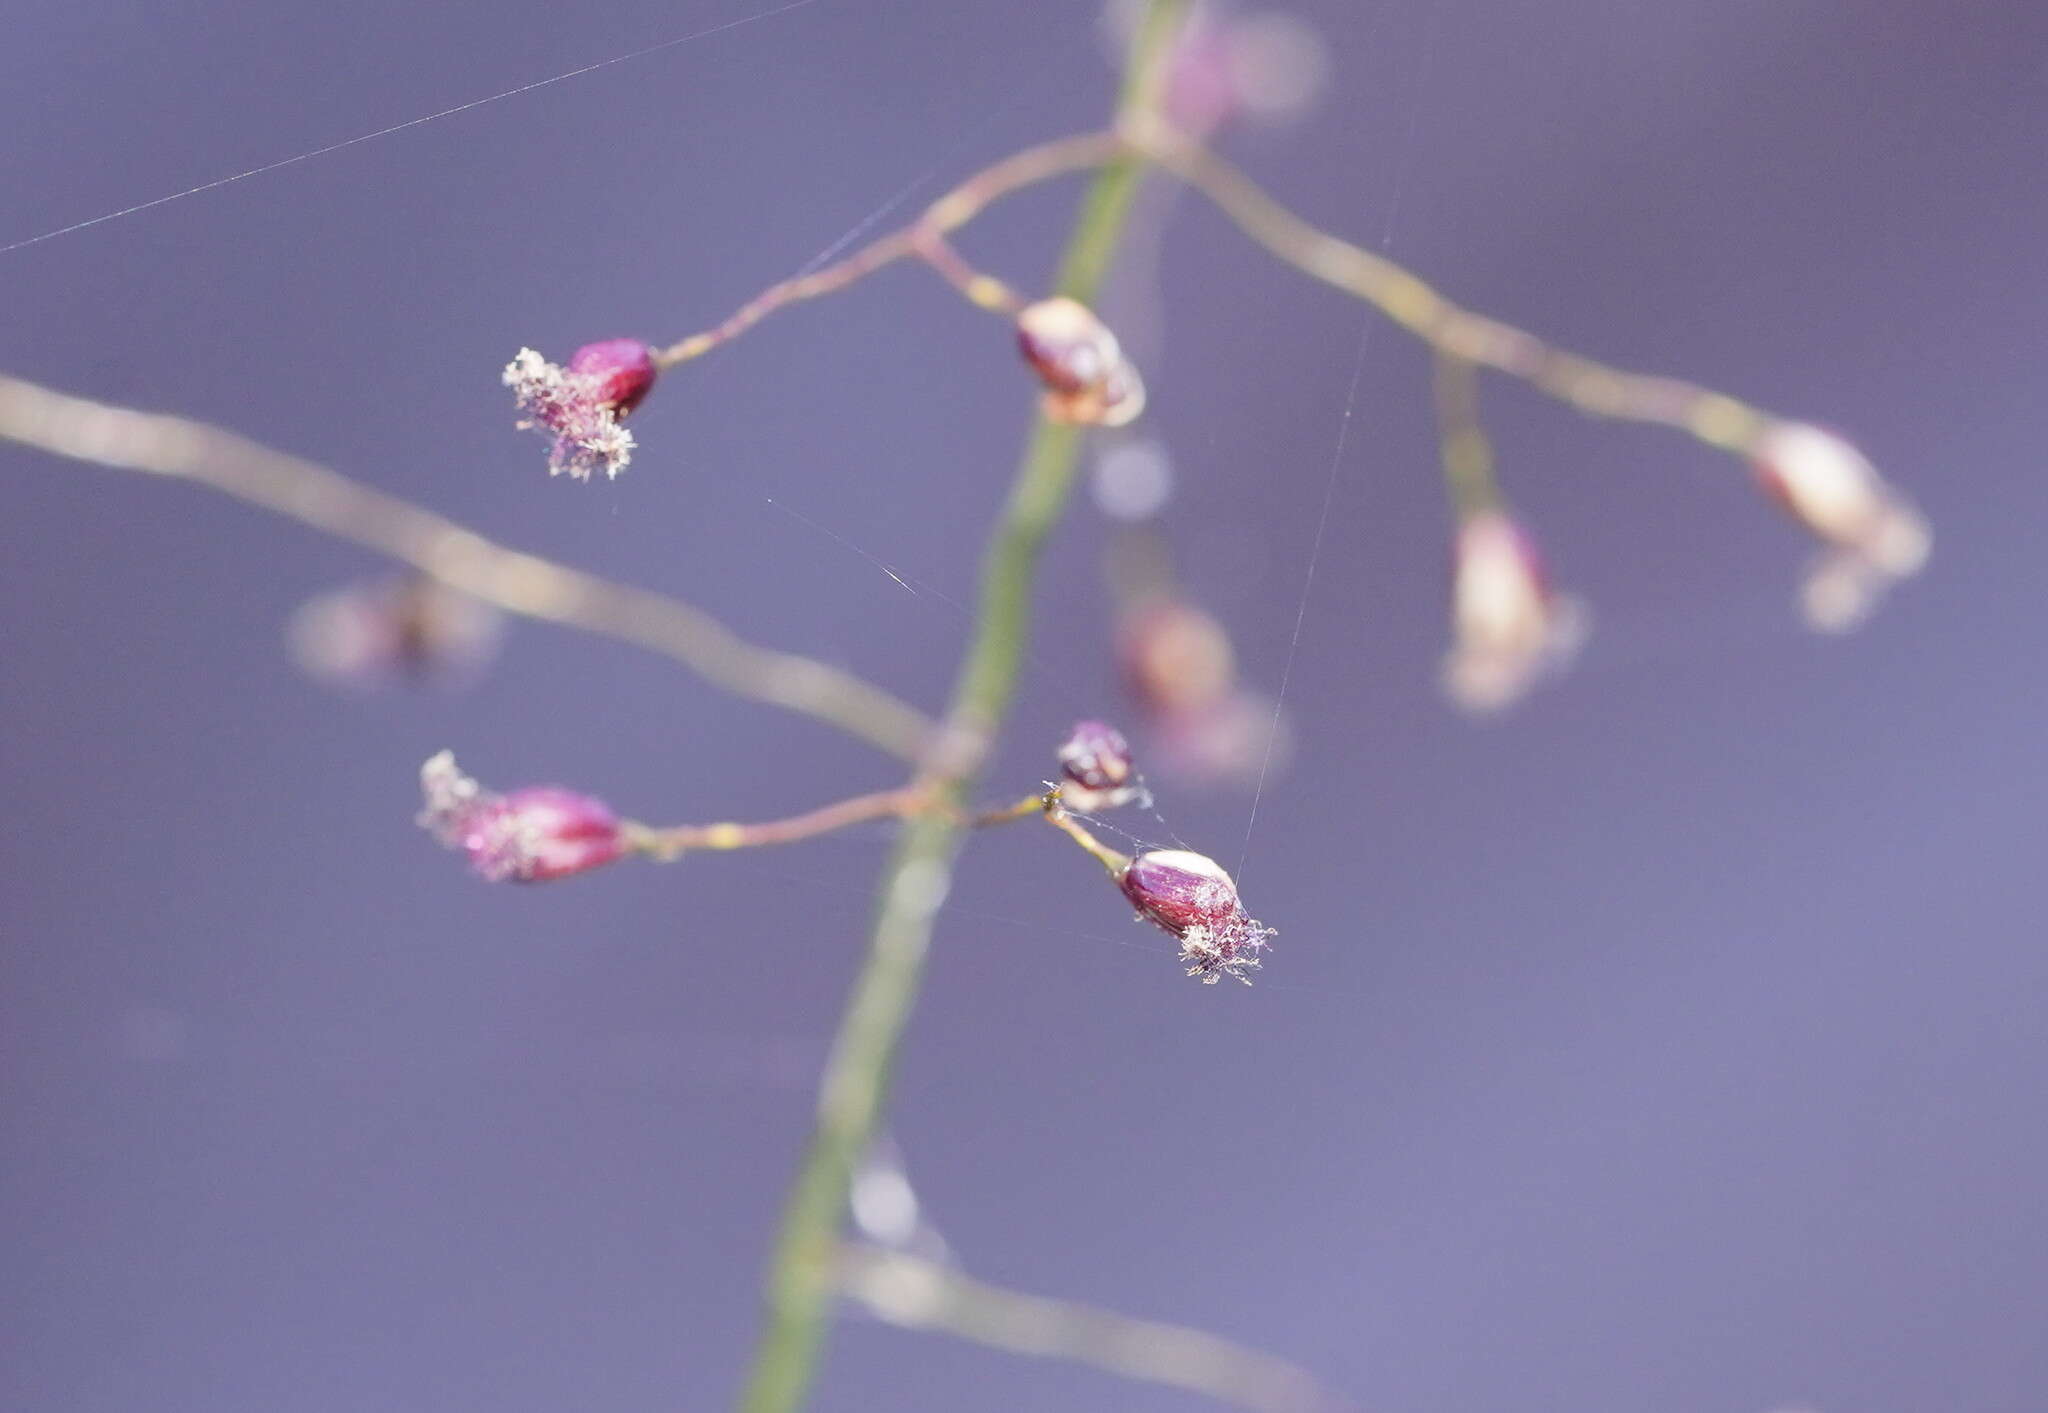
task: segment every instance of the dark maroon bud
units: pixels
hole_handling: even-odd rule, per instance
[[[1157,850],[1139,854],[1118,877],[1121,888],[1142,917],[1179,939],[1187,974],[1212,985],[1225,974],[1250,984],[1245,973],[1260,966],[1259,956],[1273,932],[1245,913],[1232,878],[1213,859],[1187,850]]]
[[[1212,859],[1189,850],[1158,850],[1138,855],[1119,880],[1127,897],[1144,917],[1177,937],[1195,925],[1218,926],[1243,913],[1236,888],[1229,874]]]
[[[1100,792],[1117,790],[1129,783],[1134,770],[1129,746],[1122,734],[1109,725],[1098,721],[1084,720],[1076,724],[1059,750],[1058,757],[1064,778],[1088,791]]]

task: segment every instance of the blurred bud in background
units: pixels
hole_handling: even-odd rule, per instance
[[[1171,124],[1194,138],[1205,138],[1232,121],[1281,122],[1293,119],[1310,108],[1326,85],[1329,63],[1326,45],[1312,27],[1288,14],[1270,11],[1246,12],[1225,0],[1201,0],[1192,6],[1168,70],[1165,115]],[[1109,0],[1102,22],[1116,61],[1121,63],[1144,14],[1143,0]]]
[[[1783,508],[1825,546],[1802,587],[1801,606],[1806,623],[1819,631],[1841,632],[1859,625],[1893,584],[1920,571],[1929,555],[1931,536],[1925,520],[1875,469],[1856,447],[1833,432],[1809,424],[1781,423],[1768,428],[1756,445],[1753,462],[1760,485]]]
[[[502,635],[502,617],[494,608],[422,576],[353,585],[318,595],[301,605],[288,624],[288,645],[297,664],[316,680],[356,690],[428,683],[458,685],[474,678],[495,654]]]
[[[1582,644],[1586,633],[1586,612],[1578,602],[1555,591],[1532,537],[1504,512],[1489,508],[1464,516],[1455,535],[1452,568],[1452,644],[1443,664],[1443,683],[1450,700],[1471,713],[1490,713],[1510,706],[1542,678],[1567,666]]]

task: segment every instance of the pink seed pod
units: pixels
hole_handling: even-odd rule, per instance
[[[1144,407],[1145,390],[1137,370],[1125,359],[1115,336],[1085,304],[1063,296],[1036,302],[1018,313],[1016,325],[1019,351],[1046,388],[1042,410],[1053,420],[1086,425],[1123,426],[1137,417]]]
[[[570,876],[616,861],[625,853],[621,822],[603,801],[555,786],[526,787],[503,795],[487,790],[457,767],[451,752],[443,751],[422,765],[421,780],[425,806],[417,821],[443,844],[464,854],[478,874],[491,881],[537,882]]]
[[[612,339],[585,345],[572,354],[567,368],[552,364],[531,348],[523,349],[503,371],[501,381],[512,390],[517,408],[525,416],[516,424],[521,430],[536,430],[551,439],[549,474],[569,474],[573,479],[588,480],[598,469],[615,478],[629,463],[636,443],[621,421],[650,391],[659,373],[652,348],[636,340]]]
[[[1188,974],[1212,985],[1225,974],[1250,984],[1244,973],[1260,966],[1258,956],[1273,933],[1244,912],[1234,881],[1214,859],[1186,850],[1155,850],[1141,853],[1123,870],[1118,883],[1141,917],[1180,940]]]
[[[1566,665],[1584,639],[1584,609],[1555,590],[1533,540],[1522,527],[1500,511],[1488,510],[1469,515],[1459,527],[1454,546],[1452,600],[1453,643],[1442,668],[1445,690],[1456,704],[1478,714],[1500,710],[1520,698],[1538,679]]]
[[[1802,613],[1809,625],[1821,631],[1845,631],[1861,622],[1893,583],[1919,572],[1928,557],[1931,538],[1925,519],[1876,470],[1855,446],[1831,431],[1807,424],[1778,422],[1765,431],[1754,448],[1754,467],[1760,486],[1782,508],[1824,544],[1824,552],[1810,570],[1801,593]]]

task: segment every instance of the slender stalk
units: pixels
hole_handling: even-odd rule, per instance
[[[944,900],[963,829],[951,811],[909,819],[881,879],[870,949],[854,988],[823,1078],[813,1133],[785,1211],[766,1286],[767,1322],[740,1405],[748,1413],[791,1413],[803,1405],[815,1376],[834,1290],[839,1231],[853,1168],[875,1132],[900,1038],[915,1000],[937,910]],[[935,757],[931,786],[957,806],[963,799],[1013,696],[1028,627],[1030,593],[1040,548],[1068,498],[1079,444],[1078,429],[1039,419],[986,553],[977,615],[948,716],[948,739]],[[1099,172],[1062,261],[1060,291],[1085,301],[1093,297],[1129,213],[1136,166],[1126,157]],[[1129,62],[1119,106],[1120,121],[1154,110],[1167,54],[1187,0],[1152,0]]]
[[[1017,804],[966,812],[952,798],[938,794],[927,782],[913,784],[842,799],[792,816],[764,821],[651,826],[632,820],[622,826],[630,848],[658,862],[670,862],[694,851],[728,851],[802,842],[858,824],[887,819],[908,819],[923,813],[942,812],[964,827],[976,829],[995,827],[1043,812],[1046,807],[1042,797],[1032,796]]]
[[[1674,427],[1723,450],[1747,454],[1771,419],[1763,412],[1726,395],[1682,380],[1623,371],[1550,345],[1523,330],[1456,305],[1410,271],[1380,255],[1318,229],[1279,204],[1233,165],[1156,121],[1142,121],[1121,127],[1135,149],[1206,196],[1243,232],[1278,258],[1311,276],[1377,307],[1385,316],[1433,348],[1471,363],[1503,371],[1590,415],[1649,422]]]
[[[1501,498],[1495,477],[1493,452],[1479,415],[1477,371],[1468,360],[1440,351],[1436,355],[1434,384],[1444,475],[1458,519],[1462,521],[1500,506]]]
[[[966,261],[942,234],[931,233],[920,236],[918,244],[918,255],[966,299],[978,307],[1013,318],[1026,306],[1024,298],[997,278],[979,270]]]
[[[633,823],[625,829],[632,848],[665,863],[693,851],[725,851],[800,842],[861,823],[882,819],[901,819],[932,806],[928,793],[912,785],[848,798],[787,818],[751,823],[732,822],[654,827]]]
[[[443,516],[307,461],[203,422],[100,404],[0,373],[0,438],[90,464],[188,480],[404,562],[439,582],[511,613],[627,641],[675,659],[731,694],[812,716],[905,761],[919,761],[932,738],[934,722],[877,686],[822,662],[748,643],[704,611],[675,598],[623,585],[494,542]]]

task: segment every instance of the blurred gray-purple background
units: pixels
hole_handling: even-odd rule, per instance
[[[1799,629],[1791,595],[1810,548],[1724,459],[1666,432],[1596,425],[1496,380],[1488,400],[1509,489],[1596,620],[1578,669],[1498,723],[1474,727],[1439,701],[1445,538],[1423,355],[1384,327],[1373,333],[1287,700],[1298,750],[1261,802],[1243,882],[1280,939],[1258,988],[1193,986],[1084,859],[1040,829],[977,840],[946,914],[899,1080],[893,1128],[930,1213],[976,1275],[1221,1331],[1303,1362],[1375,1410],[2022,1413],[2048,1404],[2043,787],[2048,21],[2037,0],[1313,0],[1333,87],[1303,122],[1230,136],[1228,149],[1310,218],[1388,249],[1461,298],[1601,357],[1690,376],[1851,431],[1934,520],[1935,562],[1850,639]],[[757,1276],[862,932],[884,832],[523,890],[482,885],[412,827],[417,762],[444,745],[492,782],[563,781],[654,820],[766,816],[892,781],[888,764],[804,721],[726,700],[662,659],[529,625],[471,691],[349,697],[306,681],[281,646],[292,605],[378,564],[215,495],[0,448],[5,797],[0,1022],[0,1407],[27,1411],[714,1409],[730,1399],[755,1327]],[[1109,93],[1093,1],[816,0],[814,4],[0,256],[0,367],[76,392],[213,419],[446,510],[503,539],[683,595],[765,641],[830,657],[935,705],[949,680],[980,540],[1027,424],[1028,394],[1002,331],[914,268],[786,315],[668,381],[635,424],[645,451],[615,485],[550,483],[495,380],[513,350],[701,328],[924,176],[910,204],[1015,145],[1098,122]],[[344,6],[12,0],[0,65],[0,245],[744,16],[741,0],[364,0]],[[1164,341],[1145,368],[1182,481],[1169,521],[1190,591],[1229,623],[1252,683],[1279,684],[1364,315],[1184,200],[1163,242]],[[819,1410],[1178,1410],[1192,1399],[849,1319],[836,1334]],[[1122,714],[1098,561],[1105,523],[1081,500],[1049,559],[1033,670],[991,789],[1030,785],[1075,714]],[[962,246],[1026,286],[1042,282],[1077,189],[1068,183],[1000,207]],[[1234,863],[1249,796],[1168,787],[1171,828]],[[906,593],[864,551],[936,592]]]

